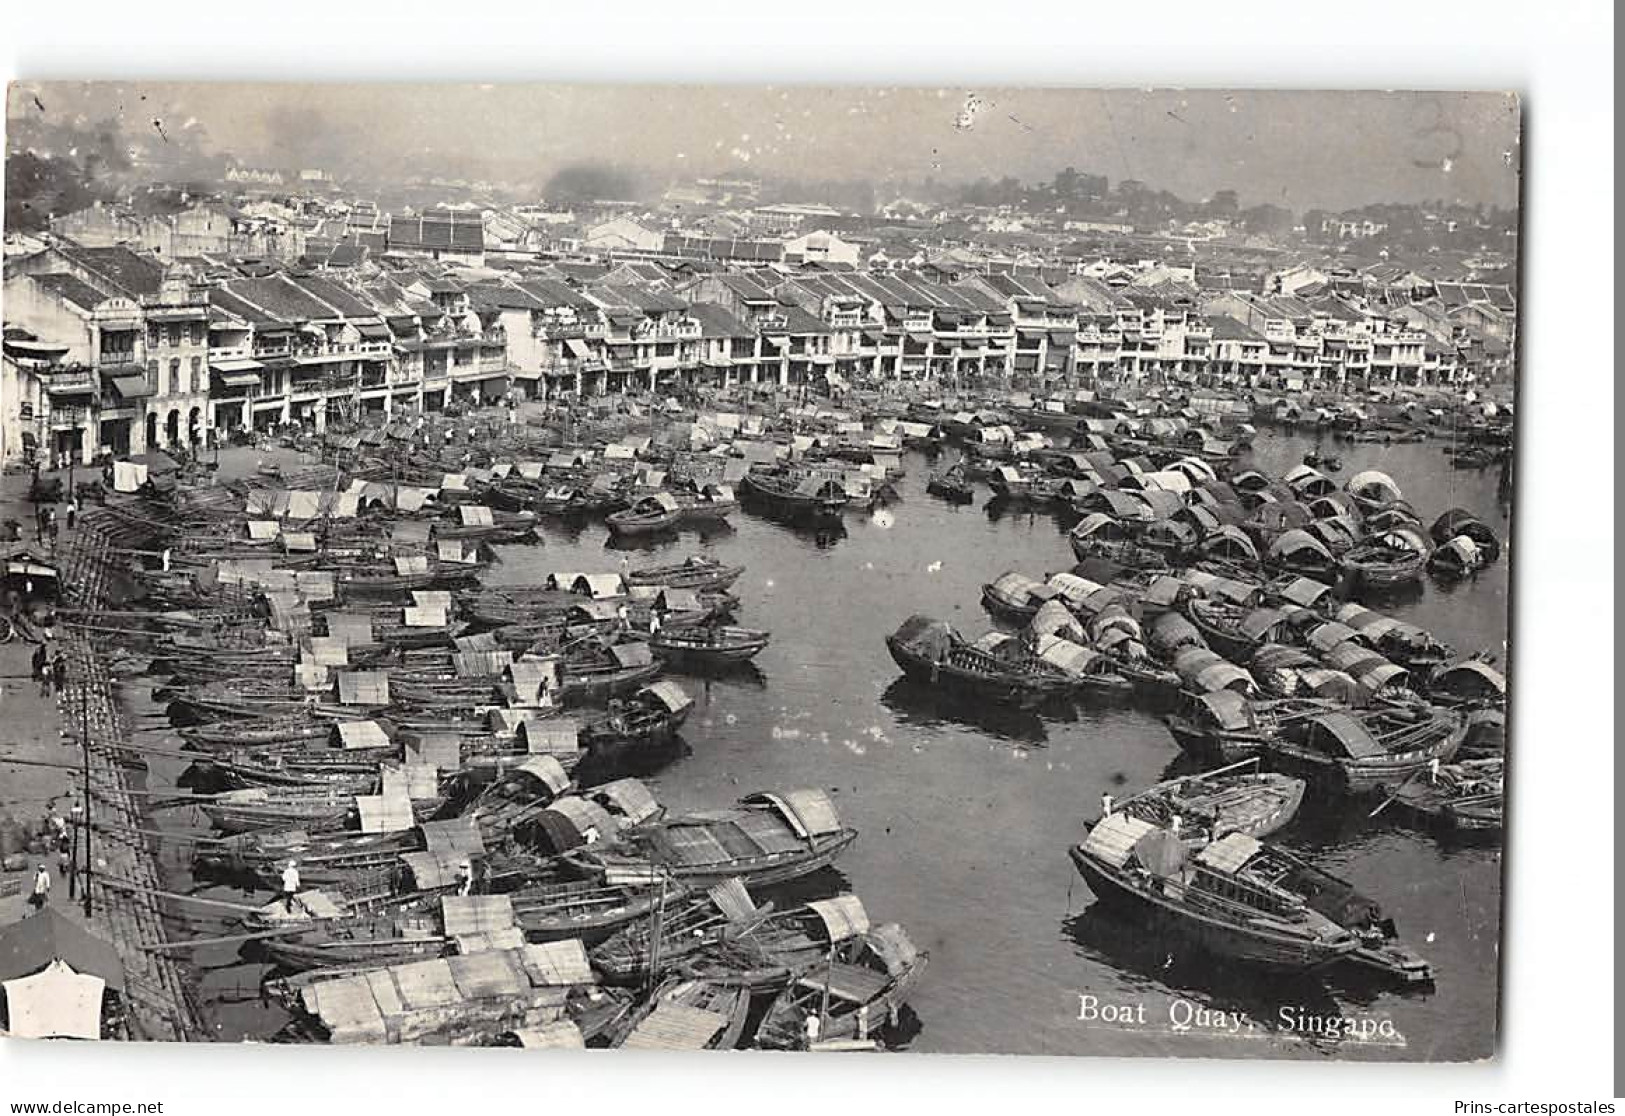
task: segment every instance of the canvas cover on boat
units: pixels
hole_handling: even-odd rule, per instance
[[[1203,847],[1195,856],[1197,862],[1222,873],[1232,874],[1246,864],[1263,846],[1258,840],[1251,836],[1239,832],[1229,834]]]
[[[1400,622],[1357,604],[1347,603],[1340,607],[1336,615],[1337,621],[1354,629],[1369,639],[1375,641],[1401,627]]]
[[[1288,618],[1287,614],[1278,609],[1263,608],[1251,611],[1243,618],[1238,626],[1242,634],[1253,640],[1262,639]]]
[[[693,700],[676,682],[666,679],[643,686],[640,692],[652,698],[672,713],[680,712],[693,704]]]
[[[1255,562],[1259,557],[1256,547],[1250,538],[1236,526],[1224,524],[1203,538],[1200,545],[1204,553],[1215,556],[1240,557]]]
[[[1186,647],[1175,653],[1173,667],[1186,685],[1199,692],[1215,692],[1222,689],[1245,691],[1254,688],[1254,681],[1249,673],[1206,648]]]
[[[431,629],[444,627],[447,622],[447,612],[441,608],[428,606],[408,606],[403,611],[403,624],[410,628]]]
[[[725,1015],[690,1005],[669,1001],[660,1001],[632,1030],[621,1045],[621,1049],[683,1051],[701,1050],[728,1026],[730,1020]]]
[[[616,780],[593,789],[592,793],[608,802],[624,820],[623,825],[636,825],[660,813],[661,807],[654,797],[640,780],[628,777]]]
[[[441,912],[445,936],[454,940],[459,953],[465,955],[493,949],[515,949],[524,945],[524,936],[516,922],[511,897],[505,894],[484,894],[480,895],[446,895],[441,897]]]
[[[1149,644],[1163,655],[1169,655],[1184,647],[1205,647],[1206,643],[1200,633],[1188,619],[1176,612],[1169,611],[1159,616],[1150,624]]]
[[[412,829],[416,825],[410,799],[403,788],[397,788],[394,794],[366,795],[355,796],[355,802],[358,810],[361,833],[379,833],[402,832]]]
[[[301,639],[301,661],[326,667],[343,666],[348,665],[348,646],[343,640],[332,637],[316,637],[307,635]]]
[[[1088,672],[1088,668],[1098,657],[1098,653],[1091,649],[1058,637],[1045,635],[1040,637],[1038,645],[1040,658],[1072,677],[1082,677]]]
[[[513,663],[513,652],[504,650],[466,651],[453,652],[452,659],[455,671],[459,678],[475,678],[501,674]]]
[[[1116,868],[1125,867],[1136,844],[1146,835],[1156,829],[1150,823],[1126,813],[1119,812],[1103,818],[1091,828],[1082,846],[1083,853]]]
[[[456,773],[461,767],[461,738],[455,733],[423,733],[404,741],[404,754],[409,763],[430,767],[440,774]]]
[[[799,836],[809,838],[840,831],[842,827],[832,801],[824,791],[817,789],[797,789],[782,794],[760,793],[744,799],[746,803],[762,802],[773,806]]]
[[[1270,545],[1268,553],[1270,558],[1297,557],[1308,551],[1329,561],[1334,557],[1324,543],[1303,529],[1292,529],[1284,532]]]
[[[1332,591],[1332,586],[1309,578],[1295,577],[1279,591],[1280,596],[1289,602],[1310,609],[1320,598]]]
[[[410,555],[398,555],[393,558],[393,565],[397,576],[405,576],[425,574],[429,572],[429,560],[427,556],[422,554],[414,554]]]
[[[1057,595],[1070,602],[1079,603],[1087,599],[1090,595],[1102,587],[1097,583],[1071,573],[1062,572],[1052,575],[1047,583],[1048,587]]]
[[[1029,629],[1040,636],[1053,635],[1059,633],[1075,633],[1081,636],[1083,632],[1078,621],[1068,609],[1056,599],[1045,602],[1031,620]]]
[[[624,591],[620,574],[600,573],[585,574],[575,575],[573,581],[567,585],[561,583],[560,588],[567,588],[573,592],[581,592],[595,599],[602,599],[621,595]]]
[[[1121,539],[1124,535],[1122,525],[1111,516],[1099,511],[1086,516],[1072,529],[1071,536],[1077,539],[1088,539],[1098,534],[1105,540]]]
[[[427,544],[430,536],[430,524],[422,521],[398,521],[390,525],[390,538],[393,546],[404,548],[420,549]]]
[[[1043,583],[1018,572],[1010,571],[999,576],[991,585],[992,590],[998,595],[1018,605],[1028,604],[1031,595],[1044,587]]]
[[[976,650],[989,653],[993,653],[1011,641],[1014,637],[1005,632],[993,630],[983,634],[970,642],[969,646]]]
[[[1302,648],[1276,643],[1267,643],[1259,646],[1252,655],[1248,665],[1256,671],[1296,670],[1316,667],[1317,661]]]
[[[838,943],[867,932],[870,927],[869,917],[859,897],[854,894],[841,894],[828,899],[809,901],[806,906],[817,916],[824,926],[830,943]]]
[[[1397,501],[1403,498],[1402,491],[1392,478],[1382,471],[1368,470],[1358,473],[1349,479],[1345,488],[1352,494],[1373,500]]]
[[[609,840],[618,830],[621,824],[601,806],[594,802],[575,796],[568,796],[555,800],[538,818],[538,823],[543,824],[558,851],[563,851],[589,843],[587,839],[589,832],[595,832],[598,840]]]
[[[913,654],[932,662],[940,662],[947,654],[957,639],[953,629],[947,623],[917,613],[909,618],[893,633],[893,640]]]
[[[1336,711],[1317,715],[1311,722],[1318,734],[1336,744],[1344,754],[1353,759],[1377,758],[1386,754],[1384,749],[1373,737],[1363,723],[1349,713]]]
[[[341,721],[337,723],[336,730],[340,740],[341,747],[348,750],[367,749],[380,749],[389,747],[390,741],[384,730],[377,722],[369,720],[360,721]]]
[[[1342,643],[1325,654],[1324,658],[1327,665],[1350,675],[1370,694],[1374,694],[1390,684],[1402,684],[1408,676],[1408,671],[1377,653],[1354,642]]]
[[[1506,692],[1506,679],[1501,673],[1482,661],[1470,659],[1445,666],[1435,676],[1432,684],[1436,688],[1457,694],[1471,694],[1477,692],[1503,697]]]
[[[1261,587],[1248,582],[1212,574],[1202,570],[1193,569],[1185,571],[1184,580],[1207,597],[1240,605],[1249,605],[1258,595]]]
[[[373,642],[374,638],[371,618],[364,614],[354,614],[327,612],[325,617],[328,636],[342,641],[349,647],[365,646]]]
[[[288,502],[283,518],[301,521],[317,518],[321,513],[322,493],[317,491],[303,490],[295,490],[288,493]]]
[[[662,588],[656,597],[657,604],[669,611],[678,612],[698,612],[705,611],[705,607],[696,590],[689,588]]]
[[[523,720],[516,733],[532,759],[552,759],[557,764],[555,757],[573,758],[580,753],[579,726],[573,719],[565,717],[549,717]]]
[[[648,642],[636,641],[616,645],[610,648],[610,654],[621,668],[628,669],[645,666],[653,663],[653,654]]]
[[[1227,731],[1238,731],[1248,728],[1252,723],[1249,704],[1243,695],[1233,690],[1217,690],[1195,699],[1207,712],[1218,727]]]
[[[532,1027],[521,1028],[509,1032],[522,1049],[585,1049],[585,1041],[578,1025],[572,1020],[566,1018]]]
[[[389,705],[389,676],[387,672],[350,671],[338,674],[339,700],[343,705]]]

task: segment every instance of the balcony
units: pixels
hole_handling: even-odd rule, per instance
[[[318,363],[326,361],[362,358],[388,358],[393,347],[387,342],[370,341],[365,342],[318,345],[302,345],[294,348],[291,353],[300,364]]]
[[[244,344],[232,346],[211,346],[209,350],[209,360],[212,365],[215,361],[228,360],[252,359],[255,354],[251,346]]]
[[[97,381],[92,369],[87,366],[75,364],[50,368],[35,373],[43,390],[49,395],[55,397],[93,394],[97,386]]]
[[[636,339],[644,341],[653,340],[692,340],[701,337],[701,327],[697,321],[687,321],[682,323],[646,322],[634,328],[632,334]]]

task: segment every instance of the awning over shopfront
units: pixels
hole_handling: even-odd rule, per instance
[[[254,371],[236,371],[232,372],[217,373],[217,379],[223,386],[233,388],[243,388],[257,386],[261,383],[259,373]]]
[[[388,327],[381,323],[371,323],[364,322],[355,324],[360,337],[367,341],[390,341],[391,333]]]
[[[575,338],[568,338],[564,341],[566,352],[572,357],[578,359],[591,359],[592,353],[585,341]]]
[[[211,371],[218,373],[238,373],[248,371],[258,372],[266,367],[264,363],[250,358],[230,358],[211,361],[210,365]]]
[[[127,376],[116,376],[111,379],[111,384],[121,399],[131,400],[149,397],[156,394],[155,386],[150,384],[144,375],[129,375]]]

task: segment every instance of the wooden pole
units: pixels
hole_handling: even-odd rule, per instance
[[[88,921],[93,913],[92,886],[94,865],[92,851],[92,796],[90,772],[90,741],[88,703],[89,672],[87,663],[82,666],[80,683],[81,741],[84,766],[83,772],[85,867],[85,877],[83,895],[83,912]]]

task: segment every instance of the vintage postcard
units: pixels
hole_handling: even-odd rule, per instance
[[[0,506],[5,562],[1,643],[8,736],[0,761],[0,1028],[15,1038],[1454,1061],[1496,1053],[1520,241],[1520,102],[1497,92],[15,82],[7,95]]]

